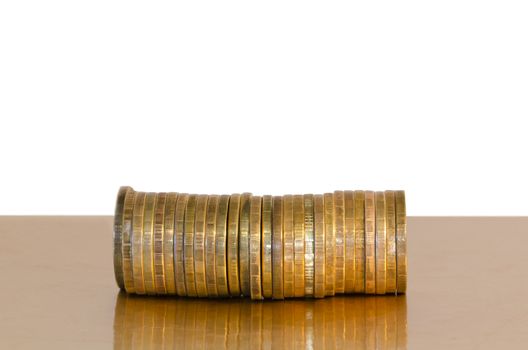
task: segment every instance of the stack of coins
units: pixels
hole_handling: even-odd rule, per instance
[[[193,297],[250,297],[255,300],[306,297],[321,298],[338,294],[392,294],[405,293],[407,280],[405,195],[403,191],[337,191],[320,195],[257,196],[249,193],[225,195],[137,192],[130,187],[121,187],[117,197],[114,226],[114,265],[117,284],[128,293],[155,295],[173,295]]]

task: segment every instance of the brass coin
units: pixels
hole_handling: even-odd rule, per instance
[[[386,205],[385,209],[386,219],[386,236],[387,240],[386,251],[386,263],[387,267],[386,284],[386,293],[396,293],[396,225],[395,202],[395,195],[394,191],[385,191],[385,197]]]
[[[227,250],[227,260],[228,262],[227,266],[229,291],[231,296],[240,296],[240,291],[238,254],[239,250],[238,244],[240,203],[240,194],[233,194],[230,198],[228,214]]]
[[[384,192],[379,191],[375,193],[376,207],[376,217],[375,221],[376,225],[376,237],[375,241],[376,263],[376,294],[386,294],[386,222],[385,213],[386,209]]]
[[[344,212],[345,224],[344,228],[345,246],[345,293],[349,294],[354,292],[355,270],[355,229],[354,206],[354,191],[344,191]]]
[[[365,216],[365,191],[354,191],[354,212],[355,234],[355,269],[354,288],[354,292],[359,293],[365,293]]]
[[[240,203],[239,240],[239,276],[241,292],[244,296],[250,296],[251,293],[250,288],[250,267],[249,246],[250,238],[249,234],[250,224],[250,211],[251,193],[242,193]]]
[[[272,219],[273,223],[272,238],[272,243],[273,245],[272,250],[273,270],[272,268],[273,291],[272,295],[273,299],[284,299],[283,278],[283,201],[281,196],[273,196],[273,212]]]
[[[405,293],[407,286],[407,255],[406,253],[407,249],[406,245],[407,237],[406,214],[406,210],[405,195],[404,191],[395,191],[396,211],[396,235],[397,277],[397,293]]]
[[[273,201],[272,196],[266,195],[262,197],[262,241],[261,258],[262,280],[262,294],[264,298],[271,298],[273,293],[272,280],[272,224],[273,226],[272,219]]]
[[[335,295],[335,265],[336,261],[335,252],[335,243],[334,210],[334,198],[333,193],[324,193],[324,205],[325,227],[325,240],[326,238],[325,247],[325,293],[327,296],[331,296]]]
[[[217,283],[217,288],[218,296],[223,297],[228,297],[229,293],[227,273],[227,225],[230,196],[227,195],[220,196],[217,208],[216,223],[216,236],[215,259]]]
[[[196,291],[198,297],[207,297],[207,291],[205,269],[205,241],[206,221],[206,217],[208,197],[207,195],[198,195],[196,204],[195,221],[194,248],[194,271]]]
[[[325,267],[325,232],[324,209],[324,199],[323,195],[316,194],[318,195],[314,195],[314,298],[323,298],[325,295],[326,286]]]
[[[124,203],[123,214],[122,241],[122,258],[123,274],[125,290],[129,293],[133,293],[135,291],[134,286],[134,282],[132,262],[132,243],[131,245],[132,228],[133,212],[136,194],[131,188],[130,190],[126,192]]]
[[[345,222],[344,213],[344,191],[334,191],[334,218],[335,240],[335,259],[336,263],[335,268],[335,293],[339,293],[341,294],[345,292],[345,250],[344,227]]]
[[[213,297],[218,297],[216,271],[216,260],[215,262],[216,254],[216,227],[219,196],[217,195],[210,195],[207,206],[205,239],[205,268],[207,292],[208,296]]]
[[[185,225],[185,215],[187,204],[189,200],[189,195],[184,193],[185,194],[179,194],[176,204],[174,222],[175,220],[174,247],[174,265],[175,273],[174,271],[176,290],[176,294],[180,296],[187,296],[185,277],[184,243]]]
[[[255,300],[259,300],[263,298],[262,293],[261,268],[261,229],[262,197],[258,196],[252,196],[250,199],[250,244],[249,248],[250,254],[250,287],[251,299]]]
[[[283,277],[283,289],[285,298],[294,297],[294,249],[293,204],[293,195],[285,195],[283,198]]]
[[[142,192],[137,192],[133,212],[133,218],[132,247],[132,261],[134,284],[134,289],[137,294],[145,294],[145,286],[143,270],[143,230],[145,201],[146,197],[146,193]]]
[[[116,202],[114,218],[113,233],[113,243],[114,252],[113,256],[114,260],[114,273],[116,282],[121,289],[125,289],[124,281],[123,268],[122,245],[123,216],[124,205],[126,193],[130,191],[133,191],[131,187],[124,186],[119,189]]]
[[[164,242],[164,218],[167,193],[158,193],[154,216],[154,232],[153,236],[154,240],[153,244],[154,274],[155,290],[157,294],[166,294],[165,282],[164,267],[163,242]]]
[[[315,249],[314,230],[314,196],[311,194],[304,194],[304,222],[305,244],[305,296],[313,297],[314,293],[314,253]]]
[[[195,224],[195,220],[197,199],[197,195],[191,194],[189,197],[185,211],[185,216],[183,240],[183,255],[184,261],[185,283],[187,296],[193,297],[197,296],[196,286],[194,272],[194,246]]]
[[[146,194],[145,205],[145,209],[143,227],[143,275],[145,286],[145,290],[147,294],[151,295],[155,294],[154,267],[153,241],[154,239],[154,218],[157,196],[159,194],[150,192]]]
[[[305,244],[304,223],[305,219],[304,210],[304,200],[303,195],[293,195],[294,231],[294,297],[304,297],[305,293]]]
[[[164,216],[163,257],[164,261],[164,269],[166,292],[169,294],[176,294],[174,260],[174,246],[175,224],[175,212],[178,195],[177,193],[169,193],[167,197]]]
[[[376,271],[375,264],[376,266],[375,245],[375,220],[376,216],[375,207],[375,193],[372,191],[365,191],[365,294],[375,294],[376,290]]]

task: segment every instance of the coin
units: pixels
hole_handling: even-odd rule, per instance
[[[324,209],[324,199],[323,195],[318,195],[314,195],[314,298],[323,298],[325,295],[325,287],[326,283],[325,272],[325,232]]]
[[[194,248],[194,270],[196,291],[198,297],[207,297],[207,291],[205,269],[205,240],[206,220],[206,216],[208,196],[206,195],[198,195],[196,204],[195,221]]]
[[[376,263],[375,248],[375,220],[376,216],[375,207],[375,193],[372,191],[365,191],[365,292],[368,294],[374,294],[376,291],[376,272],[375,267]]]
[[[405,293],[407,285],[407,266],[406,243],[407,237],[406,216],[405,195],[404,191],[395,191],[396,213],[396,235],[397,277],[397,293]]]
[[[196,286],[194,272],[194,246],[195,224],[196,207],[197,199],[197,195],[191,193],[187,202],[187,206],[185,210],[185,216],[183,242],[183,253],[184,263],[185,283],[187,294],[187,296],[193,297],[197,296]]]
[[[304,222],[305,218],[304,211],[304,200],[303,195],[293,195],[294,231],[294,297],[304,297],[305,291],[305,247]]]
[[[163,248],[164,269],[166,292],[169,294],[175,294],[176,292],[175,280],[174,257],[175,212],[178,195],[177,193],[169,193],[167,197],[164,216],[164,225]]]
[[[285,195],[283,198],[283,289],[285,298],[294,297],[294,248],[293,215],[293,195]]]
[[[335,262],[336,264],[335,255],[335,243],[334,210],[334,198],[333,193],[325,193],[324,196],[325,236],[325,293],[327,296],[331,296],[335,295]]]
[[[227,242],[228,280],[229,291],[231,296],[240,296],[240,291],[238,255],[239,249],[238,245],[239,225],[240,199],[240,194],[233,194],[230,199],[228,217],[228,223]]]
[[[226,249],[227,243],[227,224],[230,195],[223,195],[220,196],[217,208],[216,223],[216,236],[215,259],[217,283],[217,288],[218,296],[223,297],[229,296],[227,273],[227,253]]]
[[[207,292],[208,296],[214,297],[218,296],[216,272],[216,260],[215,262],[216,254],[216,227],[219,196],[217,195],[210,195],[207,206],[205,240],[205,268]]]
[[[164,217],[167,193],[158,193],[154,216],[153,246],[154,272],[155,292],[158,294],[166,294],[164,270],[163,242],[164,240]]]
[[[376,227],[375,239],[376,267],[376,294],[386,294],[386,225],[385,212],[386,208],[385,201],[385,196],[384,192],[379,191],[375,193],[376,209],[375,227]]]
[[[394,191],[385,191],[386,211],[385,210],[386,218],[386,236],[387,240],[386,251],[386,263],[387,267],[386,278],[386,293],[396,293],[396,231],[395,196]]]
[[[272,205],[273,209],[272,222],[273,222],[272,237],[272,256],[273,264],[272,269],[273,291],[272,295],[273,299],[284,299],[283,280],[283,213],[282,196],[274,196]]]
[[[262,280],[262,294],[264,298],[271,298],[273,293],[272,282],[272,216],[272,207],[273,201],[272,196],[268,195],[262,196],[262,241],[261,258]]]
[[[261,263],[261,224],[262,202],[262,197],[258,196],[252,196],[250,199],[250,244],[249,248],[250,256],[250,291],[251,299],[256,300],[262,299]]]
[[[251,193],[244,193],[241,195],[240,206],[239,233],[239,274],[240,285],[241,291],[244,296],[250,296],[251,293],[250,288],[250,267],[249,246],[250,236],[249,238],[250,218],[250,209]]]
[[[354,210],[354,191],[344,191],[344,230],[345,252],[345,288],[344,292],[347,294],[354,293],[355,266],[355,233]]]
[[[113,243],[114,252],[113,256],[114,260],[114,273],[116,282],[121,289],[125,289],[124,280],[123,269],[122,246],[123,215],[124,204],[126,195],[128,191],[133,191],[131,187],[124,186],[119,189],[117,197],[114,217],[113,234]]]
[[[344,227],[345,222],[344,211],[344,191],[334,191],[334,218],[335,240],[335,293],[345,293],[345,250]]]
[[[354,191],[354,212],[355,234],[355,269],[354,288],[354,292],[359,293],[365,293],[365,216],[365,191]]]
[[[143,275],[145,286],[145,290],[147,294],[151,295],[155,294],[154,269],[153,241],[154,221],[154,217],[157,197],[157,193],[148,192],[146,196],[145,203],[145,209],[143,227]]]
[[[132,261],[132,247],[131,243],[132,227],[133,212],[136,193],[131,189],[126,192],[123,209],[122,247],[122,261],[123,275],[125,290],[129,293],[134,293],[134,283]]]
[[[185,215],[187,204],[189,199],[189,195],[185,193],[179,195],[176,204],[175,215],[174,252],[175,283],[176,287],[176,294],[180,296],[185,296],[187,295],[185,279],[184,258],[184,245],[185,223]]]
[[[132,244],[132,250],[134,287],[136,294],[145,294],[145,286],[143,274],[143,234],[144,212],[146,193],[142,192],[137,192],[133,212],[133,221]]]
[[[314,293],[314,252],[315,248],[314,231],[314,196],[311,194],[304,194],[304,222],[305,244],[305,296],[313,297]]]

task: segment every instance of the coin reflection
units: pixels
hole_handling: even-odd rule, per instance
[[[114,349],[145,348],[212,348],[216,349],[247,348],[255,349],[264,348],[288,349],[293,348],[315,349],[334,348],[395,349],[407,348],[407,316],[405,296],[361,297],[335,297],[317,300],[295,300],[264,302],[253,302],[247,299],[225,300],[204,300],[190,299],[148,298],[120,293],[117,297],[114,320]]]

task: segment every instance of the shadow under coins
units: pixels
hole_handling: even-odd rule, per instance
[[[257,302],[246,299],[233,299],[211,300],[183,298],[162,298],[134,296],[122,292],[117,296],[114,319],[114,349],[147,348],[177,348],[190,349],[199,348],[230,349],[234,348],[251,349],[269,348],[286,349],[298,348],[307,349],[343,348],[376,349],[405,349],[407,345],[407,309],[405,296],[339,296],[316,300],[311,299]]]

